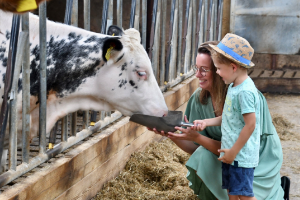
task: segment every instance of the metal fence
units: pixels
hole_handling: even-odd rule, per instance
[[[117,25],[124,28],[135,28],[141,32],[142,44],[147,51],[151,60],[154,73],[162,91],[163,92],[194,74],[191,65],[195,63],[197,48],[202,42],[210,40],[219,40],[221,36],[222,14],[223,0],[170,0],[166,1],[154,0],[131,0],[131,11],[129,27],[123,27],[123,0],[117,0]],[[32,157],[30,153],[30,144],[29,140],[30,130],[29,96],[30,92],[29,37],[29,17],[28,13],[22,15],[22,31],[15,30],[19,36],[18,45],[15,60],[15,64],[12,64],[13,76],[12,86],[8,94],[12,94],[8,100],[10,108],[10,141],[8,170],[0,175],[0,188],[34,168],[99,130],[122,116],[120,112],[106,113],[102,112],[100,115],[102,119],[93,126],[89,126],[89,113],[92,111],[85,111],[83,114],[82,131],[77,132],[77,113],[70,114],[63,118],[61,122],[57,122],[54,128],[49,135],[49,148],[47,148],[46,117],[46,38],[47,31],[46,22],[46,3],[42,3],[39,8],[40,24],[40,93],[39,146],[38,154]],[[20,159],[17,155],[16,108],[16,95],[13,95],[16,90],[21,66],[22,68],[23,86],[22,107],[23,105],[22,124],[22,155]],[[106,33],[107,28],[113,23],[113,0],[104,0],[102,10],[101,33]],[[67,3],[64,22],[78,27],[78,0],[67,0]],[[84,29],[90,30],[90,0],[84,0]],[[147,22],[151,24],[151,29],[149,35],[147,35]],[[57,136],[56,133],[59,126],[61,131],[59,140],[56,140]],[[20,20],[20,16],[14,15],[15,22]],[[3,148],[0,148],[0,154],[2,155]],[[146,16],[152,16],[151,20]],[[149,48],[146,47],[148,42]]]

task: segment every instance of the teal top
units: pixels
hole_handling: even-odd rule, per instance
[[[258,200],[278,200],[283,199],[284,192],[281,187],[280,170],[282,164],[283,158],[282,150],[279,138],[275,129],[272,123],[272,119],[269,112],[266,100],[262,94],[258,92],[260,100],[260,116],[262,120],[260,120],[261,129],[260,136],[259,162],[254,172],[254,177],[253,188],[255,196]],[[200,199],[211,200],[209,199],[216,200],[216,198],[220,200],[227,200],[228,198],[227,191],[222,188],[221,162],[218,160],[218,156],[212,153],[200,145],[185,164],[188,170],[187,178],[189,181],[190,188],[193,189]],[[214,118],[215,116],[212,104],[210,97],[206,106],[199,103],[199,95],[200,89],[197,89],[191,97],[188,102],[185,114],[190,121],[198,119]],[[203,131],[199,133],[215,140],[221,141],[221,127],[208,127]]]
[[[241,132],[245,125],[243,115],[249,113],[255,113],[256,122],[254,130],[244,146],[238,153],[234,161],[238,161],[238,167],[250,168],[257,167],[259,159],[260,135],[260,100],[258,95],[258,91],[250,77],[249,77],[237,86],[233,87],[233,82],[229,85],[223,110],[222,117],[221,132],[222,130],[221,149],[230,149],[236,142],[239,137]],[[224,152],[220,152],[220,157],[224,156]]]

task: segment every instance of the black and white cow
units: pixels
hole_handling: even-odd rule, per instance
[[[99,34],[63,24],[47,21],[47,115],[46,132],[50,132],[56,121],[69,113],[79,110],[107,110],[105,111],[118,110],[123,114],[129,116],[135,113],[140,113],[148,115],[161,116],[165,115],[168,109],[157,83],[152,70],[150,61],[146,52],[140,42],[140,35],[138,31],[134,29],[129,29],[124,31],[121,36],[112,36]],[[39,53],[39,18],[30,13],[30,93],[31,137],[37,136],[38,132],[39,104],[38,96],[39,90],[39,64],[40,60]],[[0,72],[1,76],[0,83],[0,97],[3,93],[5,73],[7,64],[7,54],[9,46],[12,17],[12,13],[6,13],[0,10]],[[20,74],[18,93],[18,119],[22,118],[21,111],[22,75]],[[19,130],[21,129],[21,122],[18,126]],[[2,99],[0,99],[0,106],[2,103]]]

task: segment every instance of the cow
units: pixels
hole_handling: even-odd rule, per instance
[[[168,110],[162,93],[158,85],[152,70],[151,63],[145,50],[141,44],[141,40],[139,32],[132,28],[124,31],[114,26],[108,31],[113,31],[117,36],[106,35],[92,32],[75,27],[47,20],[47,101],[46,132],[49,133],[56,121],[70,113],[80,110],[112,111],[117,110],[127,116],[137,113],[156,116],[163,116],[167,114]],[[39,127],[38,125],[39,117],[39,90],[40,84],[39,73],[40,59],[39,54],[40,50],[39,41],[39,19],[37,15],[29,14],[30,46],[30,134],[31,138],[37,136]],[[0,10],[0,96],[4,95],[3,94],[5,75],[10,37],[12,14]],[[18,122],[18,144],[22,144],[20,135],[22,114],[22,74],[20,74],[18,89],[17,106]],[[0,106],[3,100],[0,97]],[[4,146],[7,147],[7,141]]]

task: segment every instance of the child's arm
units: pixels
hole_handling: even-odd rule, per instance
[[[255,129],[256,119],[255,113],[245,113],[247,114],[243,114],[245,125],[241,131],[239,136],[237,140],[231,149],[222,149],[218,151],[226,153],[222,157],[217,160],[219,160],[225,163],[231,164],[234,160],[236,156],[238,153],[246,143]]]
[[[222,116],[217,117],[208,119],[200,120],[194,120],[194,127],[192,127],[192,130],[201,131],[202,131],[208,126],[221,126],[222,118]]]

